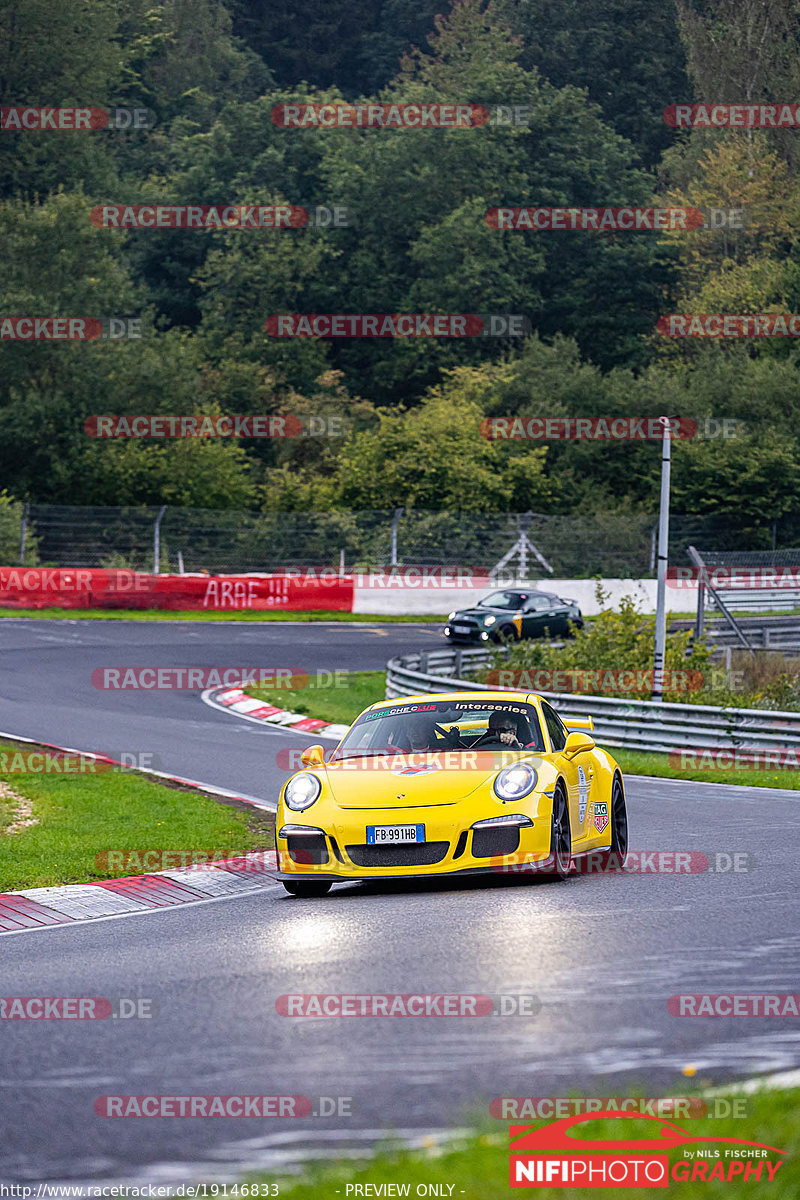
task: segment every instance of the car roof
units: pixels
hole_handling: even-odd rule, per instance
[[[469,700],[475,700],[531,702],[538,698],[536,694],[525,691],[518,691],[504,690],[472,692],[459,690],[439,693],[427,693],[410,695],[390,700],[377,701],[365,711],[372,711],[381,707],[418,702]]]
[[[537,595],[549,598],[558,598],[555,593],[544,591],[534,587],[511,586],[495,588],[489,595],[495,594],[498,592],[520,594],[529,597]]]

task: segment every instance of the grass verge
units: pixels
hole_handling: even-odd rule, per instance
[[[268,610],[248,611],[183,611],[106,609],[69,609],[61,608],[29,609],[0,607],[0,618],[23,618],[85,620],[185,621],[268,622],[292,621],[297,622],[330,622],[389,623],[444,623],[447,614],[365,614],[325,610],[309,611]]]
[[[301,690],[256,688],[251,686],[245,689],[248,694],[285,709],[336,723],[350,723],[367,706],[385,698],[385,673],[381,671],[352,672],[345,677],[348,684],[347,688],[315,687],[311,678],[308,687]],[[788,770],[780,771],[742,768],[711,770],[684,770],[670,765],[668,754],[611,748],[624,773],[692,781],[714,782],[744,786],[781,788],[792,790],[800,790],[800,772]]]
[[[683,781],[711,782],[753,787],[767,787],[794,790],[800,789],[800,771],[790,770],[766,770],[746,768],[703,770],[681,769],[670,765],[668,754],[630,750],[619,747],[610,747],[610,752],[619,763],[624,773],[676,779]]]
[[[310,1167],[300,1180],[281,1180],[281,1200],[332,1200],[359,1195],[416,1195],[419,1185],[428,1185],[425,1193],[469,1200],[506,1200],[510,1194],[508,1140],[504,1125],[498,1122],[499,1128],[479,1130],[443,1152],[434,1146],[420,1151],[396,1152],[386,1151],[363,1163],[349,1158]],[[741,1195],[790,1200],[800,1194],[800,1088],[782,1091],[762,1091],[747,1098],[747,1118],[704,1117],[674,1122],[691,1135],[745,1139],[781,1149],[784,1155],[768,1152],[766,1158],[726,1159],[725,1146],[711,1142],[697,1148],[688,1143],[685,1150],[695,1155],[697,1149],[720,1153],[719,1159],[697,1161],[697,1167],[707,1178],[683,1181],[670,1174],[669,1194],[679,1199],[701,1195],[708,1200],[730,1200]],[[653,1138],[656,1127],[651,1120],[593,1120],[582,1136],[599,1140]],[[536,1187],[535,1195],[546,1195],[549,1200],[590,1200],[600,1195],[606,1200],[624,1200],[632,1196],[663,1194],[649,1189],[561,1187]],[[709,1177],[716,1163],[722,1164],[726,1174],[735,1160],[754,1171],[758,1163],[781,1164],[770,1183],[763,1165],[760,1182],[751,1177],[744,1183],[741,1174],[729,1181]],[[684,1157],[684,1148],[673,1149],[669,1154],[670,1168],[691,1176],[695,1164]],[[253,1177],[267,1183],[267,1175]],[[429,1190],[436,1183],[440,1191]]]
[[[247,694],[284,709],[334,723],[351,723],[361,711],[377,701],[385,698],[385,671],[364,671],[337,674],[339,681],[345,683],[346,687],[337,687],[326,684],[310,675],[308,686],[301,689],[281,688],[267,688],[250,685],[244,689]]]
[[[169,786],[138,773],[115,769],[95,774],[85,773],[65,774],[52,768],[64,759],[51,752],[48,772],[26,771],[21,768],[39,765],[38,760],[22,759],[40,747],[0,742],[0,781],[8,786],[0,789],[0,891],[111,878],[144,871],[126,865],[115,869],[113,857],[109,864],[102,856],[112,850],[135,851],[151,850],[186,851],[218,857],[244,851],[274,847],[274,816],[241,803],[224,801],[187,787]],[[29,801],[36,824],[8,833],[19,807],[6,788]],[[163,861],[163,868],[180,864],[175,859]],[[75,756],[68,760],[75,768]]]

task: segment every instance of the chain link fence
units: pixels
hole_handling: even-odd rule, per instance
[[[607,513],[570,515],[461,513],[414,510],[377,510],[267,513],[163,507],[85,507],[34,504],[19,506],[19,557],[8,554],[4,563],[61,567],[104,567],[166,572],[270,572],[286,567],[336,568],[347,572],[398,565],[462,566],[490,572],[502,562],[506,578],[519,568],[524,576],[567,578],[640,578],[655,575],[656,514]],[[685,565],[687,545],[713,546],[719,551],[767,550],[793,536],[800,545],[800,517],[746,529],[712,518],[671,516],[670,563]]]

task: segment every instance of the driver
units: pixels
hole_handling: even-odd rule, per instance
[[[424,717],[418,717],[407,719],[391,737],[390,742],[399,750],[404,752],[413,751],[426,751],[436,748],[436,735],[434,722]]]
[[[495,735],[494,740],[499,740],[503,745],[516,749],[524,749],[518,737],[518,729],[517,724],[512,714],[500,711],[495,711],[490,714],[488,725],[488,732]]]

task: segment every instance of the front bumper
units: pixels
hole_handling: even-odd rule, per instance
[[[303,823],[304,833],[281,836],[287,811],[279,813],[276,841],[279,879],[289,881],[307,877],[325,880],[353,880],[436,877],[455,874],[506,873],[546,862],[551,842],[551,801],[537,794],[527,810],[521,805],[508,805],[494,816],[519,816],[529,822],[520,826],[509,824],[473,828],[476,821],[494,818],[484,810],[465,823],[454,810],[460,805],[441,805],[422,808],[373,810],[338,810],[332,820],[317,823],[307,816]],[[374,846],[367,844],[366,825],[422,824],[425,828],[425,842]],[[285,823],[290,827],[300,823],[295,817]]]
[[[488,631],[476,626],[467,632],[462,632],[456,633],[451,624],[447,624],[444,629],[444,635],[448,641],[475,644],[485,644],[490,638]],[[482,638],[482,634],[488,635]]]

